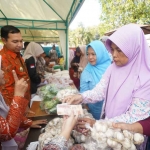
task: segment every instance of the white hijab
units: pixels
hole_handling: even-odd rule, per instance
[[[32,57],[34,57],[35,61],[36,64],[37,61],[37,56],[42,55],[40,54],[44,53],[44,51],[41,46],[37,43],[33,42],[30,42],[25,51],[23,57],[24,61],[29,58]]]

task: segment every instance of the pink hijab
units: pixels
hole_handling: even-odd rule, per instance
[[[83,55],[80,57],[80,60],[79,67],[82,67],[84,69],[86,66],[88,62],[86,52],[86,45],[81,45],[83,46],[79,46],[81,50]]]
[[[129,59],[128,63],[125,66],[121,67],[116,66],[114,62],[108,70],[106,74],[110,78],[109,81],[110,81],[108,87],[106,107],[105,109],[106,113],[106,117],[111,118],[122,114],[126,112],[129,108],[131,104],[134,97],[143,99],[148,100],[150,100],[150,54],[148,46],[143,32],[140,27],[134,24],[129,24],[120,28],[113,34],[112,34],[106,42],[106,46],[109,51],[111,51],[110,47],[111,43],[111,41],[117,45]]]
[[[70,49],[69,52],[69,68],[71,68],[71,62],[74,57],[74,50]]]

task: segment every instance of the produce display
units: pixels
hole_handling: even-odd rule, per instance
[[[77,89],[75,89],[75,87],[69,85],[69,83],[67,87],[62,85],[60,82],[58,83],[55,82],[55,83],[48,84],[39,88],[38,87],[37,93],[42,99],[40,106],[41,106],[41,109],[46,111],[46,113],[51,114],[56,114],[57,112],[57,107],[56,109],[57,104],[60,104],[62,100],[65,96],[76,94],[78,93]]]
[[[66,88],[71,86],[69,85],[73,85],[73,82],[70,78],[69,73],[66,69],[65,71],[61,71],[54,74],[50,74],[46,75],[46,80],[47,80],[49,84],[55,84],[59,85],[60,88]]]
[[[59,134],[60,136],[61,130],[62,128],[63,118],[56,118],[52,120],[46,125],[46,126],[44,130],[46,131],[39,136],[39,141],[38,150],[42,150],[43,146],[49,142],[50,140],[58,136]],[[70,136],[70,138],[67,143],[67,147],[69,148],[73,146],[74,142],[74,141]]]
[[[56,108],[57,104],[61,103],[56,97],[57,92],[60,90],[57,85],[53,84],[50,85],[50,84],[43,86],[39,88],[38,89],[38,93],[37,91],[38,95],[42,98],[41,104],[40,105],[42,110],[44,110],[49,114],[56,114],[57,110]]]
[[[90,143],[86,145],[84,145],[87,150],[91,150],[89,149],[90,145],[89,144],[91,143],[92,147],[93,146],[95,142],[95,149],[106,150],[136,150],[136,144],[139,145],[143,143],[144,141],[144,136],[141,134],[137,133],[133,133],[129,131],[125,130],[118,129],[114,129],[112,126],[112,124],[110,121],[102,120],[98,120],[100,121],[96,121],[96,122],[93,126],[93,128],[91,128],[88,124],[86,125],[91,131],[91,136],[93,139]]]
[[[56,96],[61,102],[64,98],[65,97],[71,95],[77,94],[78,93],[77,89],[73,89],[69,88],[71,89],[67,88],[69,89],[64,89],[58,92]]]

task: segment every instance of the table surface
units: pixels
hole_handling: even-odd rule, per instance
[[[44,110],[41,110],[40,105],[40,101],[33,101],[32,105],[30,109],[32,111],[36,113],[34,114],[28,114],[28,115],[27,117],[34,121],[36,120],[43,119],[47,119],[48,122],[56,117],[59,117],[56,115],[51,115],[47,114]],[[38,141],[38,138],[41,133],[41,129],[31,128],[30,127],[30,131],[29,133],[23,149],[24,150],[26,150],[26,148],[31,142]],[[43,129],[46,125],[41,125]]]
[[[30,109],[30,110],[34,112],[36,114],[31,114],[31,113],[26,116],[30,118],[31,117],[33,117],[46,116],[50,114],[48,114],[43,110],[41,110],[40,105],[40,101],[33,101],[32,105]]]

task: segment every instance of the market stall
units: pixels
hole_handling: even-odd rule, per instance
[[[47,81],[46,83],[38,88],[37,95],[34,96],[31,100],[31,106],[30,110],[34,112],[36,114],[28,114],[28,118],[31,118],[32,120],[43,119],[47,119],[48,122],[54,118],[58,117],[57,115],[56,108],[57,104],[60,104],[63,97],[67,95],[78,93],[78,91],[74,85],[72,80],[70,80],[69,72],[66,70],[62,71],[60,71],[53,73],[55,74],[49,73],[48,72],[45,76],[45,77]],[[41,129],[33,129],[31,128],[29,133],[28,136],[27,140],[25,144],[24,149],[32,142],[38,141],[39,136],[41,133]],[[42,125],[42,128],[46,127],[44,126],[46,125]]]

